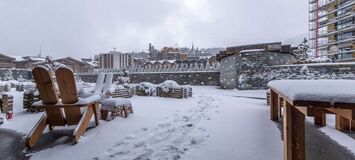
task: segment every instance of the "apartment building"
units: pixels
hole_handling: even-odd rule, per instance
[[[129,67],[132,63],[131,54],[127,53],[123,53],[116,51],[111,51],[108,53],[103,53],[99,54],[99,68],[102,69],[121,69]]]
[[[339,61],[355,61],[355,0],[309,0],[309,33],[310,47],[314,56],[317,57],[325,57],[334,58]]]

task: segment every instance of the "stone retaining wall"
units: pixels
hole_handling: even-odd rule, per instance
[[[11,74],[11,76],[14,80],[18,80],[21,76],[24,79],[32,79],[32,75],[31,70],[21,69],[6,69],[0,68],[0,80],[6,80],[6,78],[10,76]]]
[[[134,73],[130,73],[129,75],[131,83],[149,82],[151,83],[158,84],[163,82],[166,80],[173,80],[177,82],[178,84],[183,85],[208,85],[215,86],[219,85],[219,72],[209,72],[204,72],[160,72],[156,73],[156,72]],[[82,80],[86,82],[95,83],[96,81],[97,75],[95,74],[78,74],[78,75]],[[117,79],[118,75],[119,74],[114,74],[114,79]]]
[[[350,79],[355,80],[355,75],[352,73],[355,73],[355,64],[349,63],[340,64],[334,63],[328,64],[310,64],[290,65],[270,66],[261,68],[258,73],[253,72],[250,70],[245,69],[240,72],[237,83],[236,88],[241,90],[256,89],[265,89],[267,88],[266,84],[271,80],[290,79]]]

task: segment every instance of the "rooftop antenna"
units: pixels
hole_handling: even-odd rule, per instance
[[[40,45],[39,56],[39,57],[43,57],[41,55],[41,47]]]

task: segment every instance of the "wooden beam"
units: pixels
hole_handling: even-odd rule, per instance
[[[326,126],[326,114],[321,112],[315,112],[314,115],[314,124],[316,125],[323,126],[321,127]]]
[[[98,126],[99,124],[99,119],[98,114],[101,114],[99,113],[98,113],[99,107],[99,103],[97,102],[93,104],[92,103],[94,115],[95,121],[95,125]]]
[[[26,146],[30,148],[32,148],[38,140],[40,136],[41,136],[47,125],[47,115],[44,113],[40,119],[36,124],[34,127],[26,137]]]
[[[284,159],[287,160],[304,160],[305,158],[305,116],[303,113],[293,106],[288,102],[286,102],[286,104],[284,108],[284,120],[283,124],[284,138]]]
[[[78,141],[78,140],[82,134],[86,131],[87,127],[89,124],[90,120],[93,115],[93,107],[91,107],[89,106],[87,110],[83,115],[76,128],[73,133],[73,142],[75,145]]]
[[[336,129],[340,131],[349,131],[350,129],[350,120],[340,115],[336,115]]]
[[[348,119],[355,120],[355,109],[343,109],[335,108],[332,108],[328,109],[328,110],[336,114],[346,118]]]
[[[274,121],[277,121],[278,119],[278,95],[275,91],[271,89],[270,92],[270,119]]]

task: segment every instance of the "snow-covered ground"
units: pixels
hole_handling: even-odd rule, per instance
[[[57,146],[31,154],[31,159],[112,159],[202,159],[206,160],[225,159],[283,159],[283,146],[279,129],[275,123],[269,120],[269,109],[266,104],[266,100],[257,98],[265,98],[265,90],[253,91],[221,90],[214,87],[201,87],[193,86],[193,97],[186,99],[176,99],[152,97],[144,97],[134,96],[131,100],[134,110],[134,114],[130,115],[127,119],[117,118],[109,122],[101,121],[99,126],[86,132],[76,145],[70,143]],[[22,92],[13,92],[15,100],[14,118],[0,127],[10,129],[27,134],[37,121],[42,113],[35,114],[22,111]],[[321,130],[332,137],[334,128],[331,126]],[[352,143],[343,146],[351,147]]]

